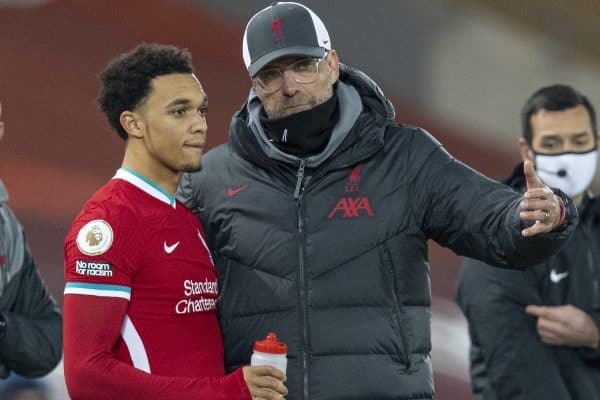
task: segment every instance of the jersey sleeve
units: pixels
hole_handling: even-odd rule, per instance
[[[132,277],[135,273],[135,259],[139,256],[142,231],[135,221],[135,216],[122,210],[114,211],[95,206],[92,211],[84,211],[75,221],[65,240],[65,294],[76,294],[117,298],[130,299]]]
[[[65,378],[70,397],[74,400],[86,399],[107,400],[153,399],[162,400],[179,400],[208,398],[220,400],[231,399],[247,400],[252,398],[240,370],[222,377],[186,377],[157,375],[146,372],[118,359],[114,352],[121,335],[122,328],[125,324],[131,293],[131,284],[136,272],[135,260],[143,249],[142,229],[132,216],[122,215],[97,208],[94,212],[83,212],[76,220],[65,240],[65,277],[66,281],[63,311],[64,327],[64,362]]]
[[[174,377],[149,374],[117,359],[113,355],[112,350],[119,337],[122,321],[127,309],[127,301],[122,298],[73,294],[65,295],[64,306],[64,372],[69,395],[74,400],[131,400],[135,399],[180,400],[214,399],[219,400],[250,400],[251,396],[245,383],[241,369],[222,377]]]

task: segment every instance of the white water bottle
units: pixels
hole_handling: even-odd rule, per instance
[[[251,357],[251,366],[260,366],[265,365],[272,366],[282,371],[285,376],[287,365],[287,345],[279,341],[275,333],[269,332],[264,340],[256,341],[254,345],[254,351]]]

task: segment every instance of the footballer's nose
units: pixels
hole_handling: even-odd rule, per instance
[[[205,137],[208,128],[207,124],[206,115],[201,115],[199,114],[195,119],[193,124],[192,127],[192,133],[197,134],[201,134]]]

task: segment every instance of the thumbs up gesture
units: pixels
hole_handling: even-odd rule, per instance
[[[563,222],[564,218],[563,212],[564,206],[562,199],[554,194],[551,189],[542,182],[533,168],[531,161],[524,161],[524,173],[526,180],[527,190],[524,194],[524,198],[520,205],[521,207],[520,216],[521,220],[528,222],[533,222],[533,225],[523,230],[522,235],[526,237],[549,232],[553,230]]]

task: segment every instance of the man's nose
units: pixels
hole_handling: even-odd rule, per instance
[[[283,94],[287,96],[291,96],[295,94],[298,90],[298,84],[295,79],[294,73],[288,70],[282,72],[282,79],[281,90]]]

